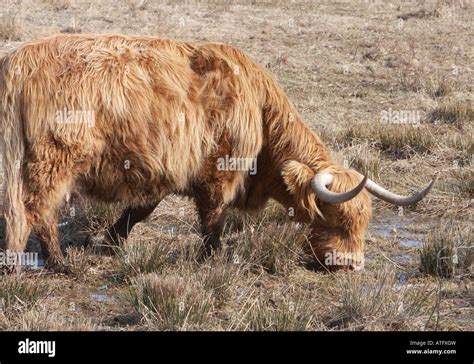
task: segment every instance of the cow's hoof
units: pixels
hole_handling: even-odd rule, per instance
[[[196,258],[197,262],[201,264],[206,262],[207,261],[214,255],[215,251],[212,247],[208,246],[203,244],[204,245],[201,245],[197,253],[197,257]]]
[[[114,242],[105,234],[100,234],[98,235],[89,235],[86,245],[92,247],[96,254],[109,256],[116,255],[120,247]]]
[[[46,260],[45,264],[45,268],[50,271],[54,273],[61,274],[67,274],[69,270],[67,265],[64,259],[54,259],[50,258]]]
[[[222,254],[222,247],[220,244],[216,246],[208,244],[202,244],[199,248],[197,255],[196,261],[201,264],[206,262],[210,260],[211,259],[220,258]],[[228,251],[224,251],[224,255],[226,252]]]

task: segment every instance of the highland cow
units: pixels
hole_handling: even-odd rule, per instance
[[[31,231],[37,235],[48,264],[55,266],[63,264],[57,229],[58,209],[74,185],[90,196],[105,202],[123,201],[128,206],[116,223],[108,229],[109,244],[117,244],[128,236],[132,227],[149,215],[166,195],[176,193],[194,198],[202,225],[203,253],[207,255],[219,247],[225,215],[229,207],[254,210],[261,209],[270,198],[294,210],[294,220],[311,224],[310,248],[316,258],[323,262],[326,253],[360,254],[364,247],[364,235],[371,217],[371,203],[368,192],[388,202],[399,205],[415,204],[431,190],[434,180],[425,189],[411,197],[398,196],[384,189],[360,174],[336,163],[318,136],[304,124],[294,106],[274,79],[248,56],[241,51],[228,45],[211,43],[188,43],[142,36],[138,37],[114,35],[58,35],[23,45],[2,60],[0,78],[0,113],[4,143],[6,249],[23,253]],[[256,160],[239,168],[218,168],[222,160]],[[358,268],[361,262],[354,260],[337,267]],[[248,173],[252,166],[256,173]]]

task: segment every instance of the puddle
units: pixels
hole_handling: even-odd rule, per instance
[[[402,247],[411,248],[417,248],[421,247],[422,243],[423,243],[422,240],[416,239],[402,239],[400,240],[400,244]],[[422,236],[421,237],[422,239]]]
[[[149,223],[149,226],[154,229],[158,230],[161,234],[170,235],[168,236],[173,237],[177,235],[179,231],[179,227],[173,224],[164,224],[153,221]]]
[[[165,225],[160,228],[161,233],[170,235],[171,236],[175,236],[177,232],[177,230],[176,226],[170,225]]]
[[[401,284],[405,284],[406,283],[408,279],[407,274],[406,274],[402,272],[398,275],[398,277],[397,281]]]
[[[98,302],[110,302],[114,300],[115,299],[111,296],[106,294],[102,294],[92,293],[90,294],[90,298]]]
[[[407,286],[407,276],[405,273],[401,273],[397,278],[397,280],[395,283],[395,289],[400,289],[406,286]]]
[[[398,240],[401,247],[408,248],[416,248],[421,247],[426,234],[409,231],[420,221],[413,216],[407,215],[403,216],[393,215],[384,215],[371,223],[371,230],[377,235],[386,238],[393,238]]]
[[[394,259],[395,261],[400,264],[409,264],[415,262],[417,259],[417,257],[411,254],[399,254],[394,257]]]

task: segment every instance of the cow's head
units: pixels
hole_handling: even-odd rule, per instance
[[[381,187],[371,180],[355,171],[335,165],[329,165],[321,170],[315,171],[306,165],[295,161],[287,161],[282,171],[283,180],[296,203],[298,213],[311,222],[312,229],[308,250],[322,266],[330,270],[345,269],[359,269],[363,267],[364,236],[371,217],[371,202],[368,192],[387,202],[400,206],[405,206],[413,204],[424,198],[432,188],[437,176],[432,181],[425,189],[409,197],[397,195]]]

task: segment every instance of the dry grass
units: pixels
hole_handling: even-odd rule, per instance
[[[99,231],[104,230],[114,223],[122,211],[122,207],[120,203],[109,204],[93,201],[79,201],[76,207],[80,212],[79,215],[74,217],[74,221],[81,224],[84,227],[90,231]]]
[[[72,0],[42,0],[44,3],[45,4],[52,7],[53,10],[57,12],[65,10],[71,7]]]
[[[34,307],[42,296],[48,293],[48,288],[46,283],[40,279],[28,279],[23,276],[10,276],[6,277],[3,277],[0,283],[1,288],[0,291],[0,297],[1,311],[4,315],[9,316],[17,312],[23,312],[29,310]]]
[[[466,274],[472,267],[474,260],[474,243],[472,227],[470,222],[466,222],[462,223],[458,222],[449,221],[447,222],[441,222],[440,225],[430,232],[425,243],[420,250],[421,269],[424,273],[442,277],[453,277],[459,274]]]
[[[430,112],[428,116],[427,115],[427,120],[434,123],[444,123],[451,124],[462,130],[469,130],[474,124],[474,110],[471,102],[455,100],[447,100]]]
[[[448,174],[447,172],[447,177],[444,181],[440,186],[443,190],[451,192],[456,194],[460,196],[466,196],[466,198],[472,198],[474,195],[474,170],[471,168],[466,168],[459,167],[451,169]]]
[[[21,36],[22,32],[17,20],[16,16],[6,14],[8,15],[0,15],[0,40],[9,41],[17,41],[21,40]]]
[[[6,303],[0,315],[0,328],[15,330],[390,330],[472,330],[474,326],[470,289],[472,248],[461,250],[460,243],[472,247],[468,219],[472,219],[473,180],[472,41],[469,33],[474,7],[464,1],[402,1],[389,4],[379,1],[253,2],[223,3],[156,1],[18,0],[5,2],[0,19],[0,54],[11,51],[24,41],[56,32],[150,34],[179,39],[225,42],[243,49],[277,78],[309,126],[321,136],[339,162],[362,172],[398,193],[407,193],[427,182],[435,172],[441,171],[441,178],[427,200],[405,210],[403,218],[417,229],[405,230],[406,238],[426,240],[422,247],[402,247],[399,225],[388,237],[371,229],[366,241],[366,272],[329,274],[309,271],[301,264],[301,252],[308,234],[307,228],[291,222],[290,214],[273,202],[260,214],[247,216],[232,210],[225,224],[223,252],[202,264],[195,261],[201,241],[198,222],[192,201],[169,195],[145,223],[137,225],[126,244],[113,257],[97,255],[91,248],[82,248],[85,232],[102,233],[121,212],[122,206],[75,200],[64,210],[61,237],[67,250],[67,274],[57,275],[40,270],[28,272],[18,280],[0,276],[0,296]],[[388,110],[420,112],[420,124],[381,122],[381,113]],[[374,214],[392,231],[385,217],[398,214],[396,209],[374,199]],[[37,243],[32,239],[30,249],[38,251]]]
[[[83,247],[69,246],[66,250],[66,271],[69,277],[77,279],[84,279],[87,275],[93,264],[94,259],[93,250]]]
[[[309,232],[297,224],[288,224],[280,225],[273,222],[265,224],[264,219],[252,224],[248,224],[244,228],[243,232],[239,235],[237,245],[233,251],[232,259],[234,263],[247,265],[252,269],[257,271],[262,270],[270,274],[280,274],[282,275],[290,273],[294,268],[302,254],[304,244],[308,241],[306,237]]]
[[[342,141],[346,140],[349,144],[355,144],[368,141],[373,144],[375,148],[383,152],[388,156],[394,158],[408,158],[415,154],[426,154],[431,152],[436,142],[436,137],[430,128],[423,125],[418,125],[414,126],[408,125],[390,125],[380,124],[369,127],[363,127],[359,126],[348,129],[341,139]]]
[[[141,276],[133,282],[131,290],[131,297],[132,303],[136,310],[147,323],[152,325],[156,325],[155,329],[166,330],[192,330],[207,322],[211,310],[213,306],[212,296],[198,283],[180,276],[167,275],[163,277],[154,273]]]
[[[204,265],[199,273],[199,280],[206,291],[210,292],[217,307],[222,307],[232,296],[232,288],[241,277],[243,270],[241,265],[233,263],[227,264],[221,264],[218,260],[217,264]]]
[[[374,179],[378,179],[382,170],[381,151],[367,141],[363,142],[355,143],[341,148],[335,156],[335,157],[340,163],[348,168],[352,168],[364,174],[369,174]]]
[[[24,331],[93,331],[99,329],[96,325],[91,322],[93,321],[89,318],[76,317],[73,315],[66,316],[63,312],[58,312],[58,310],[50,308],[46,306],[41,306],[35,309],[25,312],[22,316],[19,322],[12,322],[10,327],[15,327],[15,330]]]
[[[420,318],[428,317],[429,309],[432,308],[434,291],[432,287],[421,285],[415,288],[398,284],[397,275],[393,268],[386,266],[374,273],[363,272],[338,276],[336,288],[339,292],[340,299],[333,312],[334,318],[330,321],[331,327],[335,325],[349,329],[380,330],[386,329],[401,330],[410,326],[410,321],[421,324],[423,320],[415,321]]]
[[[119,267],[124,277],[130,277],[138,274],[151,273],[161,273],[166,266],[166,264],[176,260],[176,255],[172,253],[176,251],[172,244],[173,242],[165,238],[153,241],[136,240],[128,242],[122,249],[120,253],[122,258],[119,261]]]
[[[451,78],[444,76],[437,75],[435,76],[426,76],[425,87],[427,95],[433,98],[438,98],[445,97],[449,95],[456,90],[458,87],[455,81]]]
[[[308,331],[316,328],[317,323],[316,318],[317,307],[312,304],[308,304],[309,297],[296,298],[296,303],[294,297],[281,297],[272,299],[256,298],[248,303],[248,308],[245,313],[241,329],[255,331]]]

